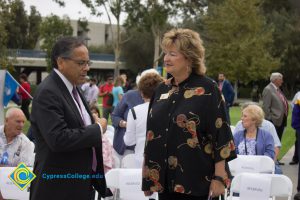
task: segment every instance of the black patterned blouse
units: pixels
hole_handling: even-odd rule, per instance
[[[216,83],[212,80],[205,76],[200,76],[192,73],[186,80],[180,83],[178,87],[172,85],[173,79],[171,78],[157,88],[151,100],[148,114],[145,153],[145,164],[143,168],[143,183],[142,188],[144,191],[149,190],[155,192],[161,192],[164,190],[171,192],[178,192],[196,196],[203,196],[208,194],[211,178],[214,173],[215,163],[225,159],[228,161],[236,157],[234,144],[230,127],[226,120],[224,105],[223,101]]]

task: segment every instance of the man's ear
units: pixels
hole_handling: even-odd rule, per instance
[[[58,57],[57,60],[58,70],[60,70],[58,71],[63,70],[64,66],[64,59],[60,57]]]

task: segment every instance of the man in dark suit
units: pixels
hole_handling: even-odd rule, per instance
[[[106,188],[103,167],[101,133],[106,130],[107,122],[105,119],[100,119],[95,116],[92,117],[87,104],[83,96],[78,90],[77,85],[84,83],[85,78],[90,65],[89,54],[84,42],[74,37],[66,37],[58,40],[52,50],[51,59],[53,70],[50,74],[38,87],[35,93],[32,107],[31,122],[32,131],[36,141],[36,154],[33,172],[36,176],[30,187],[30,200],[90,200],[92,197],[93,186],[103,198],[105,196]]]
[[[221,92],[223,96],[225,103],[226,115],[228,119],[228,123],[230,124],[231,123],[230,119],[229,110],[232,105],[233,105],[234,97],[235,93],[233,88],[230,82],[226,79],[224,74],[223,73],[219,73],[218,78],[218,85],[219,89]]]

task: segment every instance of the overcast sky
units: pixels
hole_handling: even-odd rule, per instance
[[[35,6],[40,13],[43,17],[46,16],[50,15],[52,13],[61,17],[64,15],[68,15],[71,19],[73,19],[77,20],[84,17],[89,21],[95,22],[108,23],[108,20],[105,13],[101,17],[97,17],[90,15],[90,12],[88,8],[82,3],[81,4],[81,0],[64,0],[65,2],[65,7],[61,7],[56,3],[51,0],[23,0],[26,9],[28,14],[29,14],[31,5]],[[114,20],[113,23],[117,23]]]

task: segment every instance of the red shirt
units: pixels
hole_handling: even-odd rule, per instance
[[[113,84],[109,85],[108,83],[103,84],[105,85],[100,86],[99,91],[100,89],[99,93],[102,93],[107,92],[111,93],[113,88]],[[107,95],[103,96],[103,101],[102,103],[103,107],[112,107],[107,105],[107,101],[109,97],[110,96]]]
[[[28,94],[26,94],[29,93],[29,95],[31,91],[30,84],[28,82],[24,82],[20,85],[23,86],[19,88],[19,94],[21,95],[21,99],[28,99],[30,98]],[[26,93],[25,91],[24,90],[25,90],[28,92]],[[23,87],[24,89],[23,91]]]

